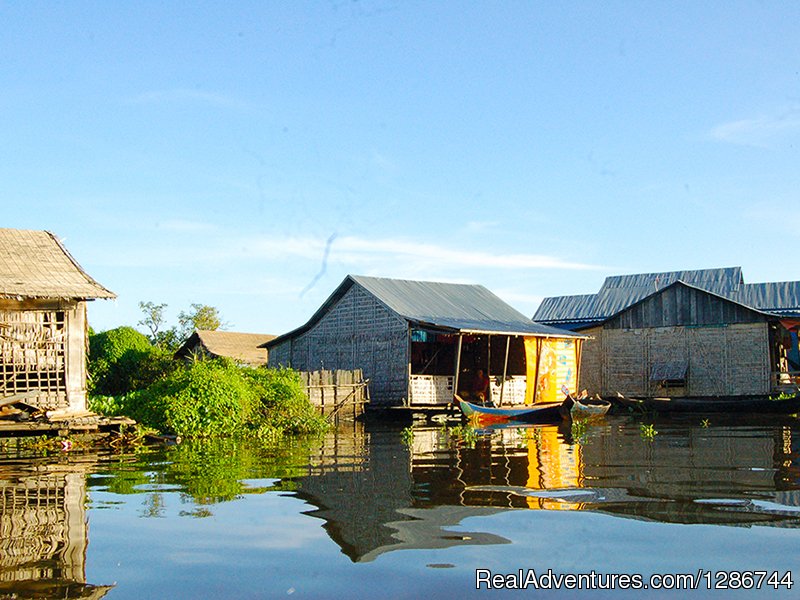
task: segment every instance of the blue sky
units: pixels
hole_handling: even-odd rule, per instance
[[[237,2],[233,3],[143,2],[17,2],[0,4],[0,184],[4,227],[53,230],[90,274],[119,295],[118,300],[93,302],[88,318],[96,330],[139,321],[138,301],[167,302],[170,321],[193,302],[217,306],[230,329],[278,334],[304,323],[347,273],[482,284],[530,316],[544,296],[596,292],[606,275],[742,265],[747,282],[799,280],[800,114],[800,4],[792,2]]]

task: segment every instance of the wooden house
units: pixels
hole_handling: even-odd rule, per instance
[[[605,395],[620,392],[627,395],[716,397],[723,396],[762,395],[796,389],[800,368],[798,356],[797,330],[800,325],[800,282],[744,284],[740,268],[729,268],[608,277],[598,294],[546,298],[533,317],[538,321],[591,336],[584,345],[579,387]]]
[[[190,359],[194,356],[202,356],[214,358],[228,358],[239,364],[254,366],[267,365],[268,354],[263,345],[273,339],[274,335],[251,333],[232,332],[215,330],[196,330],[175,353],[176,358]]]
[[[449,404],[454,396],[481,369],[490,379],[489,394],[496,403],[529,403],[559,399],[562,384],[574,390],[580,365],[580,335],[535,323],[511,307],[483,286],[389,279],[349,275],[338,287],[306,324],[267,343],[270,365],[284,365],[303,371],[343,369],[361,369],[369,382],[372,407],[435,407]]]
[[[52,233],[44,231],[0,229],[0,402],[18,399],[42,409],[64,412],[80,412],[86,409],[86,358],[87,336],[86,301],[97,298],[115,298],[115,294],[102,286],[87,274]]]

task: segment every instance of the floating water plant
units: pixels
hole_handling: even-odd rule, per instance
[[[640,426],[640,434],[642,438],[647,440],[652,441],[658,433],[653,424],[646,424],[642,423]]]

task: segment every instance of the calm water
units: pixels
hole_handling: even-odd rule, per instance
[[[350,424],[323,439],[275,449],[242,442],[190,443],[132,454],[104,455],[69,452],[48,458],[8,451],[0,456],[0,597],[39,598],[418,598],[454,598],[487,594],[475,590],[477,568],[505,575],[523,569],[558,573],[638,574],[715,572],[706,578],[719,581],[718,571],[790,572],[796,585],[775,590],[764,581],[760,592],[715,592],[716,597],[744,596],[797,597],[800,589],[800,423],[794,418],[724,423],[719,417],[648,421],[611,416],[596,424],[574,427],[543,426],[479,432],[473,440],[456,441],[439,427],[416,427],[413,442],[404,444],[401,427],[378,424]],[[705,578],[697,592],[592,591],[579,594],[603,597],[655,597],[708,596]],[[577,591],[490,591],[490,595],[572,597]]]

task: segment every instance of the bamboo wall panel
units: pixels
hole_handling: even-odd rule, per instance
[[[606,389],[605,393],[614,393],[618,391],[627,395],[645,395],[649,391],[646,384],[647,352],[646,338],[642,330],[625,330],[611,329],[604,331],[604,381],[607,388],[615,388],[611,390]]]
[[[604,341],[602,327],[589,329],[579,332],[592,337],[583,342],[582,348],[579,381],[578,389],[586,389],[592,394],[599,393],[604,388],[603,381],[603,357],[604,353],[603,346]]]
[[[729,390],[734,390],[740,394],[769,394],[771,386],[770,360],[768,328],[766,323],[759,324],[731,326],[726,330],[727,340],[726,348],[727,380]]]
[[[699,396],[720,396],[728,393],[729,387],[727,379],[726,360],[727,334],[727,328],[695,328],[687,330],[688,344],[688,350],[690,357],[690,367],[688,375],[688,386],[691,394]]]
[[[80,411],[85,409],[86,395],[86,372],[85,303],[63,302],[56,306],[50,301],[42,301],[39,305],[31,301],[25,303],[25,310],[14,310],[10,302],[6,301],[0,313],[0,398],[20,394],[29,394],[24,400],[29,404],[47,410],[65,409]]]
[[[682,327],[667,327],[648,330],[646,335],[647,345],[647,367],[644,373],[648,395],[685,395],[685,387],[665,389],[660,381],[653,379],[653,368],[660,365],[671,364],[688,363],[688,354],[686,329]]]
[[[584,344],[582,366],[581,386],[592,392],[607,395],[619,392],[628,395],[686,396],[731,396],[770,393],[770,367],[767,323],[750,323],[716,327],[676,327],[629,330],[623,329],[610,329],[595,333],[596,340]],[[686,387],[663,388],[658,381],[650,380],[653,366],[667,362],[685,362],[687,366]],[[602,363],[601,383],[597,384],[597,369],[592,366],[598,362]]]
[[[408,393],[408,326],[405,320],[393,313],[358,285],[353,285],[336,304],[307,331],[270,349],[270,365],[286,365],[302,371],[311,371],[329,369],[361,369],[370,382],[371,403],[378,406],[400,405]]]

